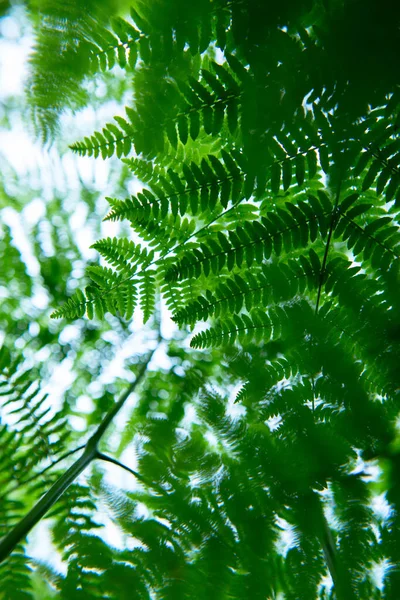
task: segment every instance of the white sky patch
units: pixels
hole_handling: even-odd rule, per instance
[[[38,164],[38,159],[41,153],[41,147],[37,144],[33,143],[31,137],[26,130],[22,123],[15,123],[11,131],[0,130],[0,152],[6,155],[8,160],[13,168],[19,176],[25,176],[37,170]]]
[[[96,250],[89,248],[94,243],[96,239],[94,236],[92,228],[85,224],[88,212],[88,206],[83,202],[79,202],[75,208],[74,212],[69,219],[71,228],[74,233],[74,240],[78,247],[81,255],[86,260],[94,260],[99,256]]]
[[[365,462],[361,457],[358,451],[356,463],[353,469],[349,474],[358,474],[363,473],[362,480],[366,482],[376,482],[379,478],[382,473],[382,470],[377,463],[369,462]]]
[[[278,516],[276,518],[276,523],[279,528],[279,534],[278,538],[276,542],[276,548],[278,553],[285,557],[291,548],[295,547],[297,538],[294,527],[284,519]]]
[[[333,587],[333,582],[332,578],[330,574],[326,574],[322,579],[319,586],[319,592],[323,592],[325,589],[328,595]]]
[[[282,423],[282,419],[281,415],[276,415],[269,417],[265,422],[266,426],[267,425],[271,432],[272,432],[278,429]]]
[[[83,412],[81,413],[89,414],[95,410],[95,404],[90,396],[84,395],[82,395],[78,397],[76,401],[75,408],[78,412]]]
[[[32,227],[36,225],[43,218],[45,214],[45,203],[39,198],[35,198],[25,206],[22,212],[23,218],[28,225]]]
[[[56,365],[50,378],[50,379],[42,391],[49,394],[49,399],[54,410],[58,410],[61,404],[61,401],[65,392],[71,385],[76,377],[73,368],[73,361],[66,357],[62,362]]]
[[[77,432],[86,433],[87,429],[87,422],[85,418],[77,415],[70,415],[68,418],[68,422],[71,428]]]
[[[50,533],[50,521],[47,519],[39,522],[33,530],[29,533],[28,537],[27,554],[38,560],[45,562],[52,566],[58,572],[66,575],[67,571],[67,565],[62,562],[60,555],[52,544]]]
[[[22,95],[24,82],[28,72],[27,63],[27,58],[32,48],[33,40],[32,35],[25,35],[21,37],[21,31],[20,24],[17,19],[11,16],[8,16],[1,19],[0,27],[3,38],[0,42],[0,96],[4,97],[14,95]],[[15,8],[16,14],[23,12]]]
[[[227,405],[226,409],[226,413],[228,417],[234,420],[238,419],[242,417],[246,414],[246,407],[238,403],[234,403],[234,398],[230,398]]]
[[[60,333],[59,337],[59,341],[62,345],[67,344],[74,340],[75,340],[80,337],[81,331],[80,333],[80,328],[75,324],[66,324]]]
[[[176,323],[171,319],[171,313],[167,307],[163,297],[161,300],[161,334],[163,338],[167,340],[172,339],[178,330]]]
[[[211,448],[217,448],[219,443],[218,440],[217,436],[211,431],[210,430],[205,432],[204,436]]]
[[[121,550],[126,547],[124,536],[120,528],[112,522],[112,521],[105,512],[101,513],[99,512],[96,516],[96,520],[104,525],[104,527],[98,531],[97,535],[110,546]]]
[[[191,428],[194,423],[198,423],[199,422],[197,416],[195,408],[192,404],[186,404],[185,406],[184,417],[181,422],[180,427],[189,432]]]
[[[32,337],[36,337],[39,333],[40,332],[40,328],[39,324],[35,322],[31,322],[29,325],[29,333]]]
[[[27,268],[28,274],[32,277],[37,277],[40,272],[40,266],[33,252],[32,245],[26,234],[21,220],[21,216],[14,209],[7,207],[3,209],[1,214],[3,222],[10,227],[13,243],[17,249],[18,249]]]
[[[134,377],[131,370],[127,368],[127,360],[131,361],[134,352],[149,351],[149,347],[151,346],[150,340],[146,339],[143,334],[143,331],[136,331],[127,338],[113,358],[105,367],[98,381],[103,385],[107,385],[115,381],[116,378],[119,378],[132,380]]]
[[[215,46],[214,48],[215,54],[215,62],[220,65],[226,63],[226,61],[224,53],[219,47]]]
[[[385,492],[383,493],[372,497],[371,506],[376,516],[380,519],[384,521],[388,519],[391,513],[391,507],[386,498]]]
[[[34,294],[31,298],[31,305],[40,310],[43,310],[47,308],[49,303],[49,299],[47,294],[44,289],[38,286],[35,286]]]
[[[293,383],[292,379],[282,378],[275,386],[275,390],[276,392],[280,392],[283,389],[287,388],[291,388]]]
[[[136,507],[136,517],[139,519],[148,519],[150,516],[150,511],[147,506],[143,503],[139,502]]]
[[[108,221],[102,221],[101,226],[101,237],[105,238],[108,237],[117,237],[120,233],[121,228],[121,224],[119,223],[120,222],[107,220]]]
[[[374,564],[371,569],[371,575],[374,582],[380,591],[383,591],[384,583],[384,579],[385,575],[390,568],[391,567],[390,563],[388,559],[384,559],[377,563]]]

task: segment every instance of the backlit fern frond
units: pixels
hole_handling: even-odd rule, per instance
[[[252,182],[247,179],[233,158],[223,150],[222,154],[223,162],[213,155],[203,158],[199,166],[193,161],[190,165],[183,163],[181,175],[170,169],[164,174],[160,173],[149,182],[151,190],[144,189],[136,195],[126,200],[109,199],[112,208],[105,220],[119,220],[126,219],[131,221],[133,225],[138,222],[164,219],[169,213],[173,216],[191,214],[195,216],[216,209],[226,208],[229,202],[236,204],[244,197],[249,198],[252,192]]]
[[[118,157],[127,156],[133,146],[137,155],[141,154],[146,158],[154,158],[154,150],[164,151],[166,144],[176,149],[179,141],[185,146],[189,138],[195,142],[201,130],[207,135],[216,135],[220,133],[226,119],[228,130],[235,131],[238,126],[239,113],[238,100],[240,93],[240,86],[226,68],[213,63],[215,74],[206,69],[202,69],[202,77],[200,81],[191,75],[187,83],[172,82],[164,78],[158,82],[164,89],[163,103],[156,102],[157,87],[155,82],[135,108],[125,107],[129,121],[121,117],[115,117],[117,124],[110,123],[98,132],[71,146],[72,150],[81,155],[109,157],[116,153]]]
[[[228,345],[234,344],[236,340],[242,345],[253,343],[257,344],[271,340],[284,339],[290,335],[294,338],[303,335],[304,330],[312,321],[312,310],[309,304],[304,300],[294,302],[281,305],[274,305],[265,309],[255,308],[247,313],[243,312],[221,320],[216,326],[194,335],[191,341],[192,348],[204,348],[209,346]]]
[[[399,101],[396,93],[389,98],[386,105],[373,110],[358,124],[357,135],[361,151],[353,168],[353,176],[360,180],[360,191],[365,192],[374,186],[377,198],[385,198],[386,202],[390,202],[399,195],[400,177],[400,140],[398,127]]]
[[[387,269],[393,261],[400,260],[400,239],[398,225],[384,209],[380,210],[370,202],[359,202],[344,214],[335,229],[334,237],[347,242],[347,248],[352,251],[355,257],[361,258],[365,264],[370,263],[374,269]]]
[[[47,0],[40,5],[40,13],[37,17],[35,51],[31,58],[31,74],[27,88],[36,128],[46,142],[54,137],[61,111],[66,108],[76,109],[86,105],[89,99],[84,83],[86,78],[93,75],[97,68],[111,68],[117,61],[121,64],[126,64],[126,58],[134,66],[135,38],[139,33],[132,33],[134,29],[116,16],[117,4],[107,1],[100,6],[97,2],[89,0],[84,4],[75,0],[71,0],[62,5],[52,0]],[[110,20],[115,15],[114,27],[116,34],[112,33],[108,27]],[[37,9],[32,5],[31,9],[33,13]],[[130,38],[127,42],[128,29]]]
[[[319,197],[309,197],[309,203],[299,202],[298,207],[290,203],[286,203],[285,210],[279,208],[274,212],[268,212],[258,221],[247,221],[242,225],[238,225],[226,234],[218,231],[216,236],[209,236],[193,251],[180,260],[166,275],[170,279],[190,277],[198,277],[202,272],[206,276],[219,273],[225,267],[230,272],[236,265],[239,269],[245,263],[249,269],[255,262],[260,263],[263,258],[269,259],[273,251],[276,257],[283,253],[290,253],[292,249],[306,247],[310,240],[316,240],[318,228],[322,236],[326,235],[332,208],[328,197],[321,193]]]
[[[126,275],[133,275],[135,272],[137,262],[144,266],[148,263],[152,262],[154,255],[153,251],[149,251],[141,246],[125,238],[117,238],[106,238],[95,242],[91,247],[95,249],[105,258],[107,262],[118,270]]]
[[[180,325],[185,323],[194,324],[200,320],[206,321],[212,316],[224,318],[228,314],[239,313],[244,306],[248,312],[259,305],[266,306],[272,303],[285,302],[299,294],[304,294],[306,288],[316,289],[320,278],[321,266],[320,260],[315,251],[310,250],[311,261],[302,255],[298,261],[291,259],[288,264],[282,263],[263,264],[259,271],[254,270],[246,272],[241,276],[234,274],[232,278],[225,279],[223,283],[218,283],[215,292],[208,291],[205,296],[200,296],[175,314],[173,319]]]
[[[95,284],[86,287],[84,292],[78,289],[74,295],[70,297],[64,305],[52,313],[52,318],[62,318],[73,319],[83,317],[85,312],[90,320],[95,316],[101,320],[105,313],[118,314],[128,320],[132,317],[137,301],[137,279],[132,279],[128,276],[124,276],[111,269],[102,267],[91,267],[88,273]]]
[[[259,342],[262,340],[269,340],[272,333],[272,324],[268,315],[264,312],[260,310],[256,310],[248,315],[245,313],[240,314],[219,322],[217,326],[195,335],[191,341],[192,348],[204,348],[210,346],[217,346],[221,345],[234,344],[237,339],[243,343],[249,343],[253,341]]]
[[[142,272],[141,275],[139,298],[140,298],[140,306],[143,312],[143,319],[145,323],[149,320],[149,318],[153,315],[156,301],[156,284],[155,271],[148,269]]]
[[[110,157],[115,153],[119,157],[126,156],[130,153],[132,145],[132,139],[134,135],[134,127],[130,119],[128,122],[124,117],[116,116],[115,120],[117,124],[111,123],[107,124],[102,130],[102,132],[95,132],[91,137],[85,137],[83,141],[72,144],[71,149],[81,156],[94,156],[96,159],[100,154],[103,159]],[[132,109],[126,107],[128,118],[132,118],[133,113]]]
[[[159,293],[177,324],[192,331],[190,353],[182,335],[166,345],[167,366],[148,373],[117,448],[136,463],[138,484],[129,492],[111,492],[93,473],[94,496],[77,486],[54,513],[56,544],[69,568],[55,583],[55,596],[91,598],[224,599],[317,598],[397,600],[400,585],[398,532],[400,525],[398,406],[400,350],[399,268],[400,170],[398,73],[393,68],[399,43],[400,10],[382,2],[262,2],[258,0],[135,1],[131,12],[132,25],[110,7],[104,20],[90,1],[87,19],[76,5],[66,33],[53,31],[48,48],[67,49],[61,64],[70,64],[71,72],[59,70],[60,97],[49,92],[50,115],[59,113],[71,81],[82,82],[87,74],[122,66],[133,91],[124,115],[71,147],[80,156],[122,158],[134,181],[123,180],[122,200],[110,193],[108,221],[122,221],[133,230],[135,242],[108,237],[93,245],[107,265],[90,265],[86,271],[92,283],[72,296],[53,316],[103,318],[106,313],[129,319],[138,306],[146,322],[153,316]],[[94,500],[102,498],[110,508],[112,522],[122,533],[119,549],[111,546],[93,519]],[[0,440],[8,466],[21,437],[3,427]],[[34,427],[35,399],[26,388],[22,427]],[[41,53],[35,64],[44,82],[54,67]],[[387,500],[387,517],[373,511],[378,495]],[[79,85],[69,99],[72,107],[84,102]],[[377,564],[384,573],[380,587],[371,575]],[[383,472],[373,482],[366,477],[371,466]]]
[[[116,16],[111,21],[112,32],[107,28],[99,29],[93,29],[89,35],[91,68],[94,70],[104,70],[113,68],[116,63],[122,68],[129,67],[133,69],[135,68],[141,46],[139,42],[141,35],[140,31],[133,25],[120,17]]]

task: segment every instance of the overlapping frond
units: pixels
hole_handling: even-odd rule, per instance
[[[225,233],[218,231],[216,236],[208,235],[201,244],[182,258],[180,262],[167,273],[167,278],[172,280],[176,278],[197,277],[203,272],[206,277],[210,272],[214,275],[222,271],[224,267],[230,272],[236,265],[239,269],[245,264],[249,269],[254,264],[260,264],[264,259],[268,260],[272,253],[277,257],[283,252],[288,254],[294,249],[305,247],[317,238],[318,233],[324,237],[327,230],[332,208],[329,198],[325,194],[321,193],[319,198],[310,196],[308,203],[300,202],[297,206],[287,202],[284,209],[280,208],[275,211],[269,211],[258,220],[249,220],[240,225],[234,224],[234,228]]]
[[[214,293],[208,291],[205,296],[200,296],[174,315],[174,320],[180,325],[187,323],[194,324],[201,320],[207,321],[211,316],[218,317],[240,312],[244,307],[248,312],[261,305],[266,308],[270,304],[288,301],[298,295],[303,295],[306,289],[316,289],[319,282],[321,267],[320,260],[315,251],[311,250],[309,259],[301,255],[298,261],[291,259],[288,263],[268,264],[263,264],[260,270],[249,271],[241,276],[234,274],[232,278],[226,278],[223,283],[219,283]]]
[[[114,220],[126,219],[131,221],[133,225],[137,222],[162,219],[169,213],[176,217],[179,213],[182,217],[188,213],[194,216],[204,214],[215,209],[221,210],[227,207],[229,202],[236,204],[243,198],[249,198],[252,193],[254,184],[242,171],[232,156],[222,150],[222,161],[213,155],[203,158],[199,166],[194,161],[189,164],[183,163],[180,175],[171,169],[164,174],[160,174],[148,182],[152,190],[144,189],[135,196],[123,201],[113,199],[109,199],[112,209],[105,219]]]

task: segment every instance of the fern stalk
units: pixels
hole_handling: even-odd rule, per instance
[[[29,533],[51,508],[68,488],[95,458],[100,458],[104,459],[104,456],[98,452],[98,445],[109,426],[128,398],[136,388],[144,376],[150,362],[155,351],[155,348],[141,367],[136,378],[128,387],[117,402],[110,410],[86,444],[84,452],[58,480],[54,484],[48,491],[33,507],[26,516],[21,519],[14,527],[0,542],[0,563],[5,560],[16,547]]]
[[[326,266],[327,262],[330,245],[333,233],[337,223],[337,216],[339,204],[341,184],[339,182],[336,193],[335,204],[332,213],[331,220],[329,228],[328,235],[321,267],[320,274],[317,296],[315,311],[316,315],[318,313],[321,296],[322,288],[323,283],[326,270]]]
[[[110,456],[104,454],[100,452],[97,452],[95,458],[116,465],[129,473],[135,477],[139,481],[145,485],[152,487],[158,491],[162,496],[166,493],[161,487],[154,483],[147,480],[147,478],[142,476],[141,474],[124,464]]]
[[[54,484],[50,489],[34,506],[29,513],[0,541],[0,563],[14,550],[18,543],[26,537],[31,530],[44,516],[66,490],[92,461],[96,456],[94,448],[87,446],[83,454]]]

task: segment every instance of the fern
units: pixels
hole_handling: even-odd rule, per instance
[[[174,319],[178,324],[187,323],[195,323],[199,320],[207,320],[213,315],[217,316],[233,313],[239,313],[244,306],[248,311],[261,304],[266,307],[269,303],[286,301],[304,292],[308,286],[312,289],[317,287],[321,268],[319,258],[314,251],[310,250],[310,260],[302,256],[298,262],[291,260],[289,264],[263,265],[259,273],[250,272],[243,278],[238,275],[226,279],[225,283],[217,285],[214,297],[210,291],[205,297],[201,296],[175,315]]]
[[[151,262],[154,256],[154,251],[148,252],[146,248],[143,248],[133,242],[126,239],[110,238],[100,240],[91,246],[98,251],[106,260],[110,264],[123,274],[132,275],[135,273],[135,263],[142,263],[146,264],[146,261]]]
[[[83,327],[85,314],[100,327],[104,317],[127,328],[137,306],[150,324],[162,299],[183,332],[165,345],[168,366],[150,371],[115,448],[138,465],[126,468],[137,480],[129,493],[108,486],[95,469],[88,485],[75,485],[52,510],[54,542],[68,568],[64,574],[39,572],[54,583],[55,597],[222,598],[331,598],[351,600],[362,598],[398,598],[400,554],[398,540],[400,501],[398,475],[399,305],[399,90],[394,69],[399,36],[399,10],[374,3],[266,3],[250,1],[159,2],[135,2],[128,17],[122,5],[83,8],[72,2],[58,9],[50,1],[44,5],[45,22],[36,24],[38,39],[32,61],[31,102],[47,139],[63,107],[90,105],[84,82],[96,76],[110,83],[106,99],[119,98],[112,87],[117,63],[133,89],[124,114],[70,146],[77,155],[107,159],[117,155],[125,167],[120,188],[109,193],[107,221],[122,222],[132,236],[103,238],[91,245],[104,262],[86,267],[89,285],[72,282],[73,293],[51,316],[76,320]],[[27,450],[35,442],[42,460],[50,453],[58,460],[61,443],[52,442],[54,431],[69,445],[62,419],[47,422],[46,401],[27,375],[19,376],[6,349],[0,355],[11,375],[0,389],[18,417],[18,428],[1,425],[0,438],[6,467],[5,490],[12,489],[12,475],[23,461],[36,474],[34,460]],[[118,549],[108,544],[93,514],[103,500],[123,539]],[[21,574],[22,597],[32,597],[30,576],[16,552],[9,560]],[[13,531],[10,515],[23,513],[26,502],[13,504],[3,509],[5,526]],[[373,507],[379,493],[388,499],[388,516],[378,516]],[[371,572],[378,563],[390,565],[379,587]],[[96,444],[115,415],[111,410],[97,428]],[[372,465],[382,471],[371,484],[366,475]],[[142,187],[133,195],[127,178],[135,178]],[[95,458],[89,438],[83,457]],[[7,574],[3,581],[8,594],[13,579]],[[190,350],[182,339],[191,330]],[[43,492],[37,480],[32,489]]]
[[[186,215],[189,211],[194,216],[221,207],[226,208],[229,201],[236,205],[242,198],[242,189],[246,186],[245,197],[249,198],[253,190],[251,183],[243,181],[244,178],[236,162],[223,150],[222,155],[225,165],[213,155],[209,155],[207,160],[203,157],[200,167],[195,163],[182,165],[182,176],[169,169],[165,176],[161,174],[150,181],[151,190],[144,189],[137,196],[124,201],[109,199],[112,209],[105,219],[114,220],[129,219],[133,224],[152,219],[165,218],[169,211],[173,216]]]
[[[117,313],[128,320],[132,317],[136,304],[137,296],[136,285],[137,281],[122,276],[111,269],[97,266],[99,267],[91,267],[88,273],[95,285],[90,285],[85,288],[85,293],[79,290],[60,308],[56,310],[52,313],[53,318],[62,318],[64,317],[72,319],[83,316],[86,312],[88,317],[91,319],[95,316],[101,320],[107,311],[113,314]],[[110,287],[114,287],[114,292],[110,294]]]
[[[285,210],[280,209],[276,212],[269,212],[258,221],[248,221],[225,234],[218,232],[216,237],[208,239],[193,252],[186,257],[167,274],[168,278],[199,276],[202,271],[206,276],[211,272],[216,275],[226,265],[227,270],[231,271],[235,265],[240,269],[244,263],[250,268],[254,261],[261,262],[263,257],[269,259],[273,250],[278,257],[282,251],[289,253],[292,249],[307,246],[309,237],[313,240],[316,236],[316,231],[320,228],[322,235],[326,235],[327,225],[327,220],[330,215],[331,207],[329,199],[322,192],[319,199],[314,197],[310,199],[308,205],[301,203],[299,208],[288,203]],[[316,211],[310,214],[312,206]]]

